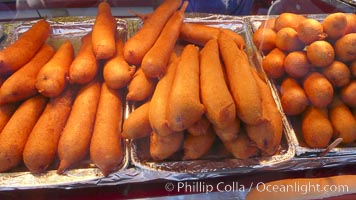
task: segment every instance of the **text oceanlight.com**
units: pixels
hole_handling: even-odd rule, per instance
[[[322,185],[315,183],[307,182],[306,184],[305,182],[301,183],[297,181],[291,184],[266,184],[261,182],[256,185],[256,187],[257,191],[262,192],[274,192],[299,193],[303,194],[312,193],[339,193],[339,192],[343,193],[348,192],[349,188],[348,189],[348,185],[327,185],[329,184]]]
[[[255,183],[251,183],[248,185],[237,182],[220,182],[213,184],[202,181],[184,181],[180,182],[170,182],[166,183],[165,187],[166,191],[171,192],[173,191],[185,193],[199,193],[222,192],[250,192],[255,187],[258,192],[267,192],[298,193],[302,194],[313,193],[339,193],[337,192],[345,193],[349,191],[348,185],[322,185],[309,182],[305,182],[301,183],[297,181],[293,183],[289,184],[269,184],[262,182]]]

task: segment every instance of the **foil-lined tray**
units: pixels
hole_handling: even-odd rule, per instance
[[[182,151],[178,152],[168,159],[163,161],[154,161],[150,158],[149,151],[149,138],[145,138],[132,140],[130,144],[131,150],[131,161],[133,165],[141,169],[166,172],[173,172],[195,174],[216,172],[217,173],[225,173],[230,174],[256,172],[263,170],[279,170],[291,168],[288,161],[294,157],[295,153],[293,136],[290,133],[290,129],[288,124],[284,123],[283,137],[281,143],[280,148],[276,154],[272,156],[260,156],[254,157],[244,160],[234,158],[228,154],[219,140],[215,142],[212,148],[205,156],[198,160],[182,160]],[[248,25],[243,18],[236,16],[214,15],[195,13],[186,14],[185,22],[205,24],[205,25],[229,29],[241,35],[246,40],[246,46],[245,50],[249,58],[252,67],[254,67],[260,72],[260,66],[258,61],[256,52],[253,48]],[[278,96],[274,94],[276,104],[278,105]],[[135,24],[139,26],[141,24]]]
[[[58,175],[56,172],[56,168],[59,164],[57,159],[53,162],[46,173],[35,175],[28,171],[23,164],[7,172],[0,173],[0,191],[4,190],[24,188],[32,188],[55,187],[61,185],[65,186],[77,184],[105,177],[100,171],[90,160],[89,155],[70,170],[66,171],[64,175]],[[75,53],[77,53],[81,44],[81,37],[90,32],[94,23],[95,19],[94,17],[63,17],[59,18],[53,18],[47,19],[51,27],[51,33],[46,42],[56,49],[66,40],[68,40],[72,43]],[[1,24],[1,36],[0,50],[17,40],[20,35],[31,27],[37,20],[31,21],[19,21],[4,23]],[[129,155],[128,140],[122,140],[122,144],[124,157],[116,173],[118,177],[121,171],[127,168],[129,164]],[[121,19],[116,19],[117,23],[117,31],[120,38],[126,41],[127,29],[127,24],[125,20]],[[124,117],[129,113],[123,108]]]
[[[253,16],[243,17],[197,13],[187,13],[185,22],[202,23],[207,25],[228,28],[242,35],[246,41],[246,52],[252,65],[264,76],[273,93],[276,104],[280,110],[282,115],[284,130],[280,149],[276,155],[265,157],[255,157],[244,161],[227,156],[226,151],[221,151],[222,144],[216,143],[213,149],[203,158],[199,160],[187,161],[179,160],[179,154],[171,159],[160,162],[154,162],[150,160],[148,148],[148,138],[124,141],[125,155],[121,168],[116,172],[104,177],[98,168],[93,165],[87,158],[75,168],[62,175],[58,175],[53,167],[46,173],[39,175],[34,175],[27,171],[24,166],[17,168],[12,171],[0,174],[0,191],[20,189],[49,188],[60,188],[67,189],[87,187],[94,187],[108,185],[116,185],[139,182],[147,182],[157,180],[183,181],[188,180],[199,180],[253,172],[258,172],[278,170],[301,170],[310,168],[338,166],[344,163],[356,162],[355,148],[335,148],[323,157],[318,157],[325,149],[311,149],[304,146],[298,138],[292,122],[283,112],[279,99],[277,87],[273,80],[268,79],[263,72],[261,65],[263,55],[257,50],[252,41],[252,35],[261,22],[267,19],[267,16]],[[90,31],[94,22],[95,17],[63,17],[46,19],[51,23],[53,33],[47,42],[57,48],[64,39],[68,39],[73,43],[76,53],[79,48],[79,38]],[[0,24],[0,49],[14,41],[23,32],[29,28],[33,21],[16,21]],[[142,22],[137,18],[129,18],[121,19],[117,18],[119,34],[125,40],[135,34],[140,27]],[[124,114],[126,119],[134,107],[130,102],[125,102]]]
[[[301,130],[301,117],[290,116],[286,118],[289,125],[293,142],[295,146],[295,152],[296,154],[294,160],[296,160],[295,164],[300,166],[295,167],[291,169],[300,169],[302,165],[304,168],[313,167],[319,167],[329,165],[338,165],[355,162],[356,156],[356,144],[355,142],[345,145],[340,145],[335,147],[330,150],[326,148],[311,148],[304,142]],[[259,27],[262,23],[270,18],[274,18],[278,16],[272,15],[268,16],[264,15],[257,15],[253,16],[248,16],[244,19],[249,23],[249,27],[252,35]],[[305,17],[310,18],[317,20],[321,22],[328,14],[310,14],[308,15],[304,15]],[[262,52],[253,44],[252,44],[255,49],[258,55],[260,64],[264,56]],[[270,78],[267,79],[272,83],[273,90],[279,91],[278,90],[279,85],[275,81]],[[315,160],[312,162],[310,161]]]

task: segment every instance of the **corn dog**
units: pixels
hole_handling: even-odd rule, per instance
[[[229,36],[234,42],[240,50],[243,50],[245,47],[245,41],[243,37],[239,34],[229,29],[224,28],[220,28],[220,31]],[[218,39],[219,35],[218,36],[217,34],[216,39]]]
[[[251,157],[256,155],[258,153],[258,149],[254,143],[252,141],[247,135],[245,131],[246,130],[242,130],[236,139],[230,141],[224,142],[224,145],[227,149],[235,158],[240,159],[247,159]]]
[[[33,127],[37,121],[41,114],[47,102],[47,98],[40,95],[38,95],[29,99],[22,103],[12,116],[0,134],[0,172],[4,172],[13,168],[20,164],[22,160],[22,153],[29,135]]]
[[[180,57],[180,60],[177,67],[171,91],[168,102],[167,113],[167,119],[168,125],[172,130],[177,131],[181,131],[191,126],[199,120],[200,120],[204,112],[204,106],[200,103],[199,90],[199,51],[197,47],[191,44],[184,47],[183,51]]]
[[[18,106],[17,103],[11,103],[13,104],[8,104],[0,105],[0,135],[1,133],[1,132],[11,117],[12,115],[16,110]]]
[[[50,100],[47,104],[44,110],[31,132],[26,143],[23,153],[23,159],[24,163],[29,171],[33,173],[41,173],[46,171],[49,166],[55,158],[59,139],[68,117],[75,97],[76,91],[75,87],[69,87],[60,95]]]
[[[111,89],[103,82],[101,89],[101,94],[96,116],[93,134],[91,139],[90,148],[90,157],[96,166],[100,169],[102,173],[106,176],[115,171],[119,166],[122,161],[124,155],[121,140],[120,131],[121,133],[122,115],[123,113],[121,96],[120,91]]]
[[[120,89],[127,86],[127,85],[131,80],[136,70],[136,66],[129,66],[127,62],[125,60],[123,56],[123,52],[124,42],[120,39],[118,38],[116,42],[116,52],[115,56],[106,62],[104,66],[103,72],[103,76],[105,81],[107,85],[108,86],[113,89]]]
[[[221,140],[225,142],[233,140],[236,138],[239,130],[239,122],[236,118],[236,109],[234,101],[229,90],[225,81],[224,74],[220,60],[219,53],[219,49],[217,39],[212,39],[206,43],[200,54],[200,91],[203,105],[205,106],[206,110],[205,114],[211,123],[218,136]]]
[[[155,133],[161,136],[166,136],[174,133],[168,126],[166,118],[167,111],[168,97],[170,93],[174,79],[176,68],[180,58],[177,58],[169,64],[166,74],[157,82],[156,88],[154,92],[150,101],[149,114],[149,121],[151,126]]]
[[[345,103],[341,101],[338,97],[334,97],[334,98],[329,108],[329,118],[334,130],[334,137],[340,137],[343,139],[342,143],[349,143],[353,142],[356,138],[356,121],[351,111],[346,105]]]
[[[126,100],[135,101],[141,101],[145,100],[149,98],[153,95],[157,82],[157,79],[149,78],[145,75],[141,67],[134,73],[132,80],[129,82],[128,87],[128,92],[126,96]]]
[[[73,60],[74,56],[74,50],[72,45],[70,41],[66,40],[60,47],[54,55],[40,70],[37,75],[36,81],[35,85],[39,93],[45,96],[49,97],[53,97],[58,96],[62,92],[65,87],[67,83],[67,76],[69,68]]]
[[[210,127],[205,135],[194,136],[188,133],[184,139],[183,148],[184,153],[183,160],[192,160],[201,158],[203,156],[209,151],[213,144],[216,136],[212,127]]]
[[[235,118],[235,120],[230,124],[226,127],[222,128],[217,127],[213,127],[216,134],[220,139],[223,143],[228,143],[232,141],[236,140],[240,131],[241,122],[240,122],[239,118]]]
[[[209,40],[218,38],[220,31],[221,31],[229,35],[240,49],[244,49],[245,45],[245,40],[238,34],[229,29],[221,28],[214,27],[202,24],[185,22],[182,25],[179,38],[183,40],[200,46],[204,46]]]
[[[234,101],[224,79],[224,74],[220,60],[219,53],[219,49],[217,39],[212,39],[206,43],[204,47],[200,53],[200,87],[201,99],[203,104],[206,109],[205,115],[213,125],[213,126],[221,129],[226,127],[234,121],[236,117],[236,109]]]
[[[115,45],[116,25],[116,21],[112,15],[111,10],[110,4],[105,1],[99,2],[96,18],[92,30],[92,45],[94,54],[97,60],[106,59],[110,58],[115,55],[116,49]]]
[[[269,121],[265,121],[255,125],[246,125],[246,131],[248,135],[249,138],[255,143],[259,150],[260,149],[264,153],[268,155],[272,155],[277,151],[278,145],[279,144],[275,144],[273,135],[275,131],[273,126],[271,122]]]
[[[27,63],[36,53],[41,47],[44,44],[50,33],[50,24],[44,19],[40,19],[42,20],[37,21],[33,26],[24,33],[12,44],[4,49],[5,50],[0,51],[0,74],[6,74],[11,73],[17,70]]]
[[[204,46],[206,42],[207,42],[212,39],[217,39],[220,31],[222,31],[229,35],[240,49],[244,49],[245,45],[245,41],[243,37],[239,34],[229,29],[224,28],[220,28],[206,25],[197,23],[185,22],[183,22],[183,23],[180,30],[179,39],[183,40],[187,42],[195,44],[199,46]],[[151,13],[141,13],[133,12],[131,13],[138,17],[144,22],[151,16]]]
[[[73,166],[77,162],[84,158],[85,155],[87,154],[94,125],[95,117],[100,96],[101,83],[95,79],[91,82],[83,86],[79,89],[78,94],[73,104],[72,109],[69,116],[59,141],[58,146],[58,154],[60,161],[60,163],[56,173],[63,174],[68,168]]]
[[[130,139],[134,139],[151,136],[152,129],[150,125],[149,116],[149,112],[150,102],[148,101],[134,110],[124,121],[123,124],[123,129],[121,134],[123,138]]]
[[[131,64],[138,66],[140,65],[144,56],[153,45],[159,36],[163,28],[172,14],[181,6],[182,2],[181,0],[166,0],[161,4],[159,5],[145,22],[142,27],[138,31],[138,32],[131,37],[125,44],[124,49],[124,56],[126,61]]]
[[[92,35],[93,34],[89,33],[87,34],[81,38],[81,45],[79,50],[76,56],[71,64],[69,68],[68,77],[70,83],[84,84],[89,82],[94,79],[95,75],[97,74],[98,68],[98,63],[96,59],[93,51],[92,40]]]
[[[225,66],[230,88],[233,98],[235,102],[236,110],[238,116],[244,123],[253,125],[260,123],[262,119],[262,104],[261,95],[255,79],[254,78],[251,71],[251,67],[245,53],[239,49],[229,36],[222,32],[221,31],[218,39],[219,47]]]
[[[184,140],[184,136],[183,132],[177,132],[173,134],[166,136],[161,136],[157,134],[154,132],[152,132],[150,138],[150,154],[152,159],[157,161],[166,159],[173,155],[175,153],[180,149],[182,145]]]
[[[207,119],[205,115],[203,115],[202,118],[191,126],[187,128],[188,133],[193,136],[199,136],[208,134],[208,131],[211,126],[211,124],[209,120]]]
[[[261,123],[257,125],[247,125],[246,129],[248,137],[254,142],[255,142],[258,148],[264,153],[268,155],[273,155],[277,150],[280,144],[282,136],[283,130],[282,117],[279,111],[273,98],[272,93],[270,89],[267,84],[260,78],[255,70],[252,70],[253,74],[259,88],[262,96],[263,116],[266,120]]]
[[[213,27],[201,24],[195,23],[184,22],[182,25],[180,32],[179,38],[187,42],[195,44],[200,46],[204,46],[206,42],[217,37],[219,33],[220,32],[218,28]]]
[[[188,5],[188,1],[185,1],[179,11],[177,11],[170,17],[153,46],[150,49],[143,58],[142,62],[141,67],[146,76],[152,78],[157,78],[162,76],[166,72],[166,68],[171,54],[172,53],[177,40],[179,36],[179,31],[183,22],[185,9]]]
[[[20,101],[32,96],[36,95],[38,93],[35,85],[37,74],[40,70],[48,61],[53,56],[55,51],[51,46],[44,44],[34,57],[26,64],[21,68],[11,75],[3,84],[0,89],[0,104]]]

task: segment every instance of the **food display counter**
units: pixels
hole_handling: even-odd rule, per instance
[[[199,7],[194,1],[181,5],[181,1],[168,0],[147,2],[110,1],[104,2],[91,1],[62,4],[57,1],[45,1],[35,4],[19,1],[20,9],[47,9],[87,8],[96,14],[85,16],[47,16],[44,21],[37,17],[1,21],[1,34],[0,71],[2,83],[0,91],[0,108],[4,119],[0,139],[0,199],[30,198],[71,199],[110,199],[155,198],[189,199],[213,198],[256,199],[273,194],[271,198],[342,199],[353,199],[356,187],[351,181],[355,179],[355,154],[356,124],[353,92],[342,97],[341,90],[355,81],[355,9],[353,1],[294,1],[256,1],[245,8],[249,10],[249,15],[207,12],[185,12],[189,3]],[[314,41],[329,43],[333,51],[332,61],[340,63],[348,69],[347,83],[340,86],[328,76],[332,93],[324,94],[323,85],[314,87],[315,92],[308,93],[308,86],[303,86],[308,95],[304,108],[296,114],[291,114],[282,97],[285,93],[283,82],[287,79],[295,79],[296,85],[303,83],[311,73],[325,76],[319,59],[307,58],[308,71],[301,76],[286,68],[285,56],[298,52],[306,56]],[[322,30],[316,39],[308,43],[300,39],[290,47],[290,41],[299,33],[291,26],[310,18],[321,25],[330,16],[335,17],[329,23],[344,23],[340,36],[333,36],[330,30]],[[283,56],[282,71],[277,71],[277,57],[271,69],[264,63],[272,49],[279,49]],[[128,45],[138,38],[141,30],[147,31],[140,39],[138,50],[148,49],[139,57]],[[279,28],[273,26],[287,13],[296,18]],[[149,48],[145,46],[155,32],[150,23],[161,29]],[[114,10],[119,7],[132,9],[129,16],[123,16]],[[269,38],[256,35],[269,28],[274,35]],[[135,7],[147,7],[148,13],[135,12]],[[163,18],[166,14],[167,21],[161,23],[150,20]],[[287,39],[282,38],[282,29],[288,29]],[[47,81],[52,79],[59,82],[48,87]],[[319,98],[311,95],[320,92],[323,96]],[[296,95],[291,102],[300,103]],[[18,59],[15,52],[21,52],[22,57]],[[294,69],[300,66],[300,62],[293,65]],[[305,120],[308,113],[315,114]],[[43,29],[34,34],[40,25]],[[322,117],[323,123],[314,119]],[[274,20],[272,29],[268,23]],[[326,97],[331,100],[324,105]],[[272,46],[266,49],[266,43]]]

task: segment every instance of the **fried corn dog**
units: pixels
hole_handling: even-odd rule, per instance
[[[74,50],[72,45],[70,41],[66,40],[59,48],[54,55],[40,70],[37,75],[36,81],[35,85],[39,93],[45,96],[50,97],[54,97],[59,95],[64,89],[67,84],[67,76],[69,68],[73,60],[74,56]]]
[[[184,157],[183,155],[183,160],[192,160],[201,158],[203,156],[209,151],[213,144],[216,137],[216,135],[212,127],[210,127],[206,133],[207,134],[202,135],[194,136],[190,134],[187,134],[185,138],[184,137],[183,149]]]
[[[46,171],[55,158],[56,155],[58,142],[72,107],[76,92],[76,88],[72,86],[65,89],[65,91],[60,95],[50,100],[47,104],[44,110],[31,132],[25,146],[23,153],[23,160],[25,165],[30,172],[35,173],[41,173]]]
[[[125,60],[123,56],[123,51],[124,43],[121,39],[117,39],[116,44],[116,52],[115,56],[106,62],[104,66],[103,72],[103,76],[106,83],[110,88],[115,89],[120,89],[127,86],[131,80],[136,70],[136,66],[129,66],[127,62]]]
[[[148,78],[144,73],[140,67],[134,74],[132,79],[128,85],[128,92],[126,96],[126,100],[135,101],[141,101],[145,100],[149,98],[153,95],[157,82],[157,80],[152,78]]]
[[[115,55],[116,49],[115,45],[116,25],[116,21],[112,15],[111,11],[111,7],[109,3],[105,1],[99,2],[96,18],[92,30],[92,45],[94,54],[97,60],[106,59],[110,58]]]
[[[157,161],[166,159],[173,155],[175,153],[180,149],[182,145],[184,140],[184,136],[183,132],[177,132],[173,134],[166,136],[161,136],[157,134],[153,131],[150,137],[150,154],[152,159]]]
[[[247,159],[251,157],[256,155],[258,153],[258,149],[251,139],[248,137],[245,130],[242,130],[236,139],[230,141],[224,142],[224,145],[227,149],[235,158],[240,159]]]
[[[233,141],[237,138],[240,131],[241,126],[241,122],[240,122],[239,118],[234,118],[236,119],[227,126],[223,128],[215,127],[213,127],[216,134],[220,139],[223,143],[225,143]]]
[[[122,104],[122,99],[120,91],[111,89],[103,82],[101,89],[100,101],[99,102],[95,122],[94,129],[90,144],[90,157],[96,166],[100,169],[102,173],[106,176],[118,169],[123,158],[124,154],[120,135],[121,129],[123,111]]]
[[[141,66],[143,71],[147,77],[154,78],[158,78],[163,76],[166,71],[166,67],[167,67],[170,56],[174,49],[177,40],[179,35],[179,31],[182,25],[184,18],[184,14],[185,10],[188,5],[188,1],[184,1],[184,2],[179,11],[177,11],[171,16],[162,30],[159,36],[153,45],[143,58]]]
[[[128,40],[125,44],[124,51],[124,56],[126,61],[131,64],[138,66],[141,64],[142,60],[145,55],[153,45],[159,36],[163,28],[172,14],[181,6],[182,2],[181,0],[166,0],[161,4],[159,5],[145,22],[141,28],[130,38]]]
[[[3,129],[11,117],[12,115],[16,110],[18,106],[18,103],[11,103],[13,104],[8,104],[0,105],[0,135],[2,130]]]
[[[79,89],[78,94],[73,104],[72,109],[69,116],[59,141],[58,146],[58,154],[60,162],[57,172],[58,174],[62,174],[69,168],[84,158],[88,152],[96,115],[98,102],[99,102],[101,85],[97,79],[95,79],[89,83],[83,86]]]
[[[149,119],[149,113],[150,101],[148,101],[134,110],[124,121],[123,124],[123,129],[121,134],[123,138],[130,139],[134,139],[151,136],[150,135],[152,131],[152,130]]]
[[[0,89],[0,104],[20,101],[30,97],[36,95],[38,92],[35,86],[36,78],[38,73],[41,69],[50,59],[54,55],[55,51],[50,45],[44,44],[34,57],[26,64],[21,68],[12,74],[3,84]]]
[[[76,56],[71,64],[69,68],[68,77],[70,83],[85,84],[93,80],[97,73],[98,69],[98,63],[96,59],[93,51],[92,40],[92,33],[90,32],[82,37],[81,40],[81,45],[79,50]]]
[[[251,67],[247,58],[247,55],[241,50],[240,50],[229,36],[222,32],[220,32],[218,40],[220,53],[224,62],[229,83],[231,93],[235,102],[236,110],[238,116],[244,123],[253,125],[259,123],[263,120],[262,111],[262,100],[260,92],[256,82],[251,71]]]
[[[209,126],[210,128],[211,124],[209,120],[207,119],[205,115],[203,115],[202,118],[191,126],[187,128],[188,133],[194,136],[199,136],[208,134]]]
[[[224,74],[220,60],[219,53],[219,49],[217,39],[214,39],[207,42],[203,48],[200,53],[200,87],[201,99],[203,104],[206,109],[205,115],[213,125],[213,126],[221,129],[225,128],[229,125],[235,120],[236,116],[236,109],[234,101],[228,88],[224,78]]]
[[[177,131],[181,131],[191,126],[199,120],[200,120],[204,112],[204,106],[200,103],[199,90],[199,51],[197,47],[193,45],[186,45],[180,57],[180,60],[177,67],[176,72],[168,102],[167,115],[167,119],[168,125],[172,130]]]
[[[25,145],[29,135],[32,129],[36,123],[42,112],[47,102],[47,98],[40,95],[36,95],[22,103],[15,112],[10,119],[0,134],[0,172],[4,172],[13,168],[20,164],[22,160],[22,156]]]
[[[171,62],[167,69],[166,74],[157,82],[156,88],[150,101],[149,114],[149,121],[151,126],[155,133],[161,136],[166,136],[175,132],[172,129],[168,127],[166,116],[167,112],[168,99],[172,86],[174,79],[176,68],[180,58],[176,58],[175,60]]]
[[[271,91],[266,82],[265,82],[260,78],[254,69],[253,74],[261,93],[262,99],[263,112],[263,116],[266,120],[259,124],[255,125],[247,125],[246,128],[247,134],[252,141],[256,143],[257,147],[264,153],[268,155],[272,155],[278,150],[282,136],[283,132],[282,116],[278,109],[273,97]]]
[[[218,38],[220,31],[222,31],[229,35],[240,49],[244,49],[245,45],[245,41],[244,41],[243,37],[229,29],[215,27],[197,23],[193,23],[185,22],[184,24],[183,22],[180,32],[180,39],[200,46],[204,46],[209,40]]]
[[[44,19],[40,19],[42,20],[37,21],[33,26],[24,33],[12,44],[4,49],[5,50],[0,51],[0,74],[8,74],[13,72],[17,70],[23,66],[32,58],[45,42],[48,37],[50,33],[50,24]]]

